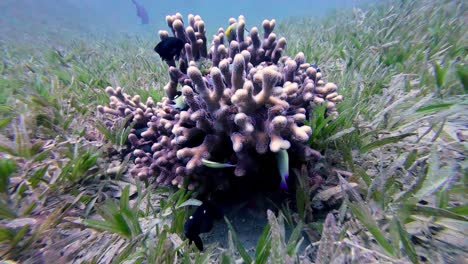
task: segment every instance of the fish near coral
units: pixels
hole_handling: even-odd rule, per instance
[[[206,201],[202,203],[184,224],[184,232],[187,239],[189,239],[189,245],[193,241],[198,249],[203,252],[203,243],[199,235],[203,233],[209,232],[213,227],[214,220],[218,220],[222,218],[223,214],[219,208],[210,201]]]
[[[141,5],[135,0],[132,0],[132,1],[136,8],[137,14],[137,16],[141,19],[141,23],[144,24],[149,24],[149,16],[145,8]]]
[[[227,37],[228,43],[229,43],[237,38],[237,31],[238,23],[233,23],[226,29],[225,33],[226,39]],[[246,29],[245,30],[246,32],[250,32]]]
[[[174,56],[179,56],[185,44],[181,39],[174,37],[167,37],[160,42],[155,46],[154,51],[158,53],[162,59],[166,61],[170,61],[174,59]]]
[[[313,64],[309,65],[314,68],[314,70],[315,68],[317,72],[321,72],[321,69],[317,66],[319,65]]]
[[[186,110],[188,109],[188,105],[184,102],[184,97],[180,91],[177,91],[177,93],[173,100],[174,104],[169,106],[171,106],[175,108],[175,109],[182,110]]]
[[[230,42],[235,39],[236,35],[237,23],[234,23],[232,24],[227,28],[225,32],[225,36],[227,37],[228,41],[229,42]]]
[[[287,180],[289,176],[289,159],[288,152],[285,150],[280,150],[280,151],[276,153],[277,165],[281,178],[281,182],[280,185],[281,189],[288,189],[287,182]]]

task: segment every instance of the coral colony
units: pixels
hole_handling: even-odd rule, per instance
[[[231,17],[228,33],[222,27],[214,37],[210,48],[208,49],[204,23],[200,16],[188,15],[188,25],[184,25],[181,14],[165,17],[173,37],[183,40],[184,46],[179,53],[165,60],[169,67],[170,80],[164,88],[167,96],[157,103],[150,97],[144,104],[138,95],[132,97],[118,88],[107,87],[106,91],[110,96],[110,106],[98,106],[99,112],[112,115],[122,119],[130,115],[134,126],[128,137],[135,159],[131,174],[142,179],[155,177],[157,184],[170,184],[191,189],[198,187],[214,186],[218,188],[229,188],[228,176],[255,177],[267,166],[276,168],[276,175],[270,176],[283,188],[287,188],[286,179],[292,168],[298,168],[319,158],[321,153],[310,148],[308,142],[312,130],[305,122],[317,104],[326,104],[326,115],[338,115],[335,105],[343,99],[337,92],[337,85],[323,81],[317,66],[307,62],[302,51],[293,58],[283,55],[287,39],[278,37],[274,32],[275,20],[263,21],[263,37],[255,26],[247,33],[245,29],[245,19],[241,15],[237,20]],[[158,31],[162,42],[170,37],[168,31]],[[277,162],[276,166],[270,162]]]

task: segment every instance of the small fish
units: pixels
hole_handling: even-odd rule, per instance
[[[319,69],[318,65],[314,64],[311,64],[311,67],[315,68],[317,72],[321,72],[320,67]]]
[[[236,38],[237,23],[233,23],[227,28],[225,32],[225,36],[227,37],[229,43]]]
[[[222,163],[211,161],[206,159],[202,159],[202,164],[207,167],[212,168],[217,168],[215,169],[222,168],[236,167],[237,166],[229,163]]]
[[[180,91],[177,91],[177,93],[173,100],[174,104],[170,104],[170,106],[178,110],[183,111],[188,109],[188,105],[185,102],[185,98]]]
[[[225,36],[227,37],[229,43],[237,38],[237,23],[233,23],[227,28],[225,32]],[[245,30],[246,32],[250,32],[246,29]]]
[[[185,44],[184,41],[178,38],[174,37],[168,37],[157,44],[154,50],[159,54],[162,59],[166,61],[170,61],[174,59],[174,56],[179,56],[181,51],[184,47]]]
[[[144,24],[149,24],[149,17],[147,12],[146,9],[135,0],[132,0],[132,1],[136,8],[137,12],[137,16],[141,19],[141,23]]]
[[[209,232],[213,228],[213,224],[214,220],[222,219],[224,213],[210,201],[206,201],[202,203],[184,224],[184,232],[187,239],[189,239],[189,245],[193,241],[198,249],[203,252],[203,243],[199,235],[199,234]]]
[[[277,165],[281,178],[280,188],[283,189],[288,189],[287,182],[286,182],[289,176],[289,158],[287,150],[280,150],[276,155]]]

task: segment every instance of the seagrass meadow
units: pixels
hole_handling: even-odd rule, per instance
[[[274,25],[275,43],[266,59],[238,40],[239,52],[233,54],[226,42],[225,53],[214,55],[211,44],[220,46],[220,35],[229,25],[229,17],[225,17],[225,24],[207,23],[205,51],[199,57],[212,58],[207,65],[187,55],[196,46],[184,47],[185,62],[165,62],[152,50],[158,42],[176,31],[161,22],[148,33],[99,32],[61,21],[35,27],[27,23],[10,24],[22,17],[15,13],[0,18],[0,69],[0,260],[12,263],[464,263],[468,261],[467,153],[468,127],[468,7],[466,1],[402,1],[384,2],[328,12],[324,17],[294,17],[278,19]],[[223,206],[224,219],[215,222],[213,230],[201,236],[205,245],[202,252],[184,238],[184,223],[200,203],[197,195],[214,187],[203,176],[225,183],[228,176],[215,168],[240,161],[235,169],[229,168],[233,178],[251,177],[247,169],[259,165],[254,175],[261,174],[262,166],[276,172],[274,154],[263,159],[261,154],[290,149],[288,190],[280,190],[280,198],[256,194],[254,199],[243,199],[245,188],[236,189],[227,195],[242,198]],[[221,138],[223,149],[212,151],[204,159],[176,145],[187,140],[186,128],[203,130],[207,137]],[[188,114],[170,108],[177,90],[184,96],[191,115],[186,124],[150,118],[163,110],[177,118]],[[268,134],[268,138],[241,139],[258,124],[262,120],[273,127],[291,128],[287,134]],[[265,43],[269,38],[268,26],[257,25],[258,18],[245,17],[245,38],[258,34]],[[213,132],[194,109],[207,108],[215,125],[228,132]],[[259,105],[287,105],[295,106],[287,114],[264,117],[278,110],[267,110]],[[214,111],[234,104],[240,110],[229,108],[231,119],[218,118]],[[258,153],[241,155],[242,144],[256,144]],[[222,85],[232,72],[233,81],[217,95],[211,90]],[[262,91],[268,78],[273,79],[271,98]],[[241,102],[248,92],[257,89],[257,93],[249,103]],[[302,94],[297,100],[299,83],[309,84]],[[184,26],[190,25],[189,13],[183,13]],[[322,96],[316,88],[330,87]],[[194,171],[200,175],[193,178],[186,176]],[[172,133],[160,135],[161,127]],[[164,167],[175,174],[164,174]],[[193,102],[203,97],[204,104]],[[279,185],[279,174],[273,186]]]

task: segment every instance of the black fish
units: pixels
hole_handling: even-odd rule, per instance
[[[170,61],[174,59],[174,56],[179,56],[181,51],[184,47],[185,43],[181,39],[174,37],[169,37],[165,39],[158,43],[154,49],[160,56],[163,60]]]
[[[317,72],[321,72],[320,68],[315,64],[311,64],[311,67],[315,68]]]
[[[145,8],[137,2],[135,1],[137,0],[132,0],[136,8],[137,12],[137,16],[141,19],[141,23],[144,24],[148,24],[149,22],[149,17],[147,12]]]
[[[208,232],[212,229],[213,225],[213,220],[217,220],[222,218],[223,214],[220,209],[216,207],[212,202],[206,201],[196,209],[196,210],[189,218],[185,223],[184,228],[184,232],[187,239],[189,239],[189,244],[191,244],[193,240],[200,251],[203,251],[203,243],[199,235],[199,234]]]

